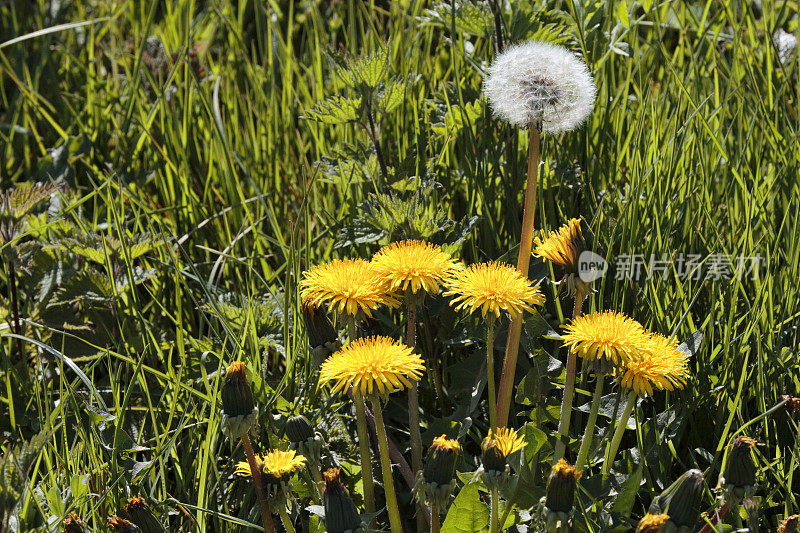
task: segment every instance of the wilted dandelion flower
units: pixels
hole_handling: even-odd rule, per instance
[[[361,259],[336,260],[316,266],[304,272],[300,285],[302,298],[316,305],[324,303],[339,312],[354,316],[360,311],[371,317],[371,311],[382,305],[396,307],[399,303],[389,291],[387,283],[379,273],[374,270],[369,262]]]
[[[679,351],[677,341],[654,333],[650,338],[651,344],[649,349],[641,352],[636,358],[628,360],[620,371],[619,380],[620,386],[641,396],[652,395],[654,388],[661,390],[668,390],[683,389],[689,376],[687,365],[687,358]]]
[[[595,97],[595,85],[586,64],[574,54],[564,47],[544,42],[533,41],[508,48],[499,55],[489,69],[483,86],[495,114],[512,124],[522,127],[533,125],[548,133],[558,133],[572,130],[579,126],[592,111]]]
[[[664,530],[669,519],[669,516],[665,514],[660,514],[656,515],[647,513],[640,521],[636,529],[636,533],[659,533]]]
[[[330,468],[324,472],[325,488],[324,492],[325,526],[328,533],[353,533],[366,530],[366,526],[362,521],[345,485],[340,481],[340,468]]]
[[[257,425],[258,419],[258,409],[255,405],[246,372],[246,364],[241,361],[234,361],[227,368],[223,384],[220,393],[223,411],[221,422],[222,431],[232,438],[240,438],[245,435]]]
[[[797,533],[799,527],[800,521],[800,515],[793,515],[784,519],[780,524],[778,530],[779,533]]]
[[[571,324],[563,326],[567,333],[561,337],[564,345],[569,347],[579,356],[588,361],[599,361],[604,360],[616,365],[621,365],[637,357],[648,350],[652,344],[647,333],[640,323],[623,314],[612,311],[605,311],[581,316],[573,320]]]
[[[72,511],[67,516],[63,521],[64,533],[82,533],[88,529],[87,523],[83,520],[80,517],[76,512]]]
[[[460,442],[454,439],[449,439],[444,435],[434,439],[432,444],[428,451],[425,459],[424,470],[418,473],[417,485],[415,489],[419,498],[423,499],[438,510],[445,508],[455,484],[454,479],[457,458],[461,450]]]
[[[394,242],[380,249],[374,256],[371,262],[373,269],[385,279],[391,291],[397,291],[401,290],[416,293],[421,289],[428,293],[438,293],[438,286],[448,275],[452,271],[458,268],[458,263],[447,253],[443,251],[438,247],[421,241],[411,240],[400,242]]]
[[[533,311],[531,306],[544,304],[545,299],[541,291],[515,269],[509,266],[494,262],[470,265],[470,266],[455,272],[446,282],[447,290],[445,296],[455,296],[452,301],[456,310],[467,309],[470,313],[480,310],[484,318],[490,313],[498,318],[503,310],[514,316],[524,311]]]
[[[126,516],[133,523],[144,533],[156,533],[165,532],[164,528],[140,494],[139,495],[128,499],[123,509]]]
[[[355,340],[328,358],[321,366],[320,383],[334,381],[333,392],[343,390],[351,386],[363,395],[371,394],[375,392],[386,394],[412,386],[412,381],[418,381],[424,370],[423,360],[411,348],[388,337],[376,336]]]
[[[544,504],[543,509],[547,524],[546,531],[559,522],[565,527],[573,510],[574,495],[578,479],[582,476],[579,469],[571,465],[561,457],[552,468],[546,489],[546,495],[542,500]]]
[[[738,436],[731,441],[728,454],[722,474],[719,479],[719,486],[724,489],[724,498],[730,501],[737,502],[746,497],[750,497],[754,492],[756,481],[756,466],[753,459],[752,450],[757,444],[756,440],[747,436]]]
[[[107,521],[110,529],[114,531],[125,533],[140,533],[140,529],[134,524],[129,521],[119,517],[117,515],[113,515],[108,517]]]
[[[676,530],[683,528],[687,530],[694,531],[700,515],[700,507],[705,480],[702,472],[697,469],[690,469],[678,478],[673,484],[668,487],[657,497],[653,501],[648,512],[652,514],[665,513],[669,515],[669,523]]]
[[[297,454],[294,450],[283,451],[281,450],[270,450],[267,454],[262,456],[256,455],[257,463],[265,477],[265,482],[273,484],[277,484],[288,481],[292,474],[305,466],[306,458],[302,455]],[[247,461],[237,462],[235,473],[244,476],[251,476],[251,471],[250,466]]]

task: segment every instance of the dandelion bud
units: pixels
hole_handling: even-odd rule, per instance
[[[778,533],[797,533],[799,528],[800,515],[794,515],[788,517],[781,522],[778,529]]]
[[[108,517],[108,524],[111,530],[116,532],[127,533],[141,533],[141,530],[134,524],[129,521],[114,515]]]
[[[737,501],[753,493],[756,480],[756,467],[752,455],[752,449],[756,444],[755,438],[740,436],[732,440],[724,471],[719,481],[720,486],[724,488],[726,499]]]
[[[83,533],[88,531],[88,526],[85,521],[82,520],[77,513],[73,511],[63,520],[64,533]]]
[[[785,409],[792,415],[800,411],[800,397],[795,397],[788,395],[783,395],[781,399],[784,399],[786,403],[784,405]]]
[[[306,457],[312,464],[317,465],[320,460],[322,445],[323,443],[321,435],[315,433],[308,419],[302,415],[297,415],[288,419],[285,429],[286,434],[290,441],[290,447]]]
[[[507,428],[499,428],[496,436],[490,430],[488,435],[482,443],[482,460],[484,472],[481,477],[485,485],[490,489],[497,488],[506,493],[510,493],[515,488],[517,479],[511,472],[507,458],[525,446],[525,440],[519,436],[515,430]]]
[[[556,518],[565,524],[569,515],[573,509],[574,495],[578,480],[581,474],[576,467],[569,465],[562,457],[552,469],[547,485],[545,501],[545,509],[548,515],[558,515]],[[550,522],[550,516],[548,516],[548,522]]]
[[[443,435],[434,440],[426,455],[424,467],[418,478],[416,490],[419,497],[424,497],[427,502],[440,508],[445,507],[455,485],[454,478],[456,467],[456,461],[461,448],[458,440],[448,439]]]
[[[307,332],[310,352],[315,363],[320,364],[330,355],[338,350],[341,346],[337,332],[334,326],[325,310],[315,305],[309,297],[302,301],[301,309]]]
[[[256,425],[258,417],[258,409],[255,407],[251,389],[247,379],[245,362],[235,361],[228,366],[221,392],[223,411],[221,423],[223,432],[227,434],[232,438],[240,438],[245,435]]]
[[[671,516],[664,514],[652,514],[648,513],[639,522],[636,529],[636,533],[659,533],[667,530],[669,520]]]
[[[705,480],[702,472],[697,469],[691,469],[686,472],[677,480],[660,494],[653,502],[649,511],[654,514],[664,513],[669,515],[671,523],[678,528],[682,527],[693,528],[699,519],[703,485]]]
[[[353,533],[365,531],[366,527],[362,521],[347,489],[341,481],[339,468],[331,468],[323,473],[326,485],[324,491],[325,526],[328,533]]]
[[[123,510],[128,519],[132,522],[144,533],[160,533],[166,531],[142,497],[139,495],[127,500],[127,504],[124,506]]]

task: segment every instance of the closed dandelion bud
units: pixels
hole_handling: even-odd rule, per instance
[[[778,529],[778,533],[797,533],[799,526],[800,515],[795,515],[788,517],[781,522]]]
[[[652,514],[648,513],[639,522],[636,529],[636,533],[658,533],[668,530],[669,515],[663,514]]]
[[[656,514],[663,513],[669,515],[669,520],[677,530],[694,531],[694,527],[698,521],[700,514],[700,508],[704,478],[703,473],[697,469],[691,469],[686,472],[677,480],[660,494],[653,502],[650,508],[650,513]]]
[[[77,513],[73,511],[63,520],[64,533],[83,533],[88,531],[88,527],[85,521],[82,520]]]
[[[578,480],[581,474],[576,467],[569,465],[562,457],[552,469],[546,491],[546,501],[545,505],[550,512],[568,514],[573,510],[574,495]]]
[[[128,499],[126,504],[123,509],[124,513],[128,519],[136,525],[142,533],[160,533],[166,531],[142,497],[139,495]]]
[[[482,449],[482,462],[485,472],[504,472],[507,467],[506,457],[499,448],[499,446],[494,442],[490,440],[485,440]]]
[[[756,480],[756,467],[752,455],[752,449],[756,444],[755,438],[740,436],[732,440],[723,474],[720,478],[719,485],[725,489],[725,497],[736,501],[753,493]]]
[[[325,486],[324,492],[325,526],[328,533],[354,533],[366,531],[366,526],[362,521],[347,489],[341,481],[339,468],[331,468],[324,472]]]
[[[107,520],[109,526],[112,531],[124,533],[141,533],[141,530],[136,525],[125,519],[119,517],[115,515],[111,515]]]
[[[461,448],[457,440],[448,439],[443,435],[434,440],[426,455],[424,467],[418,480],[416,489],[419,497],[424,496],[426,501],[440,508],[445,507],[453,490],[457,458]]]
[[[314,304],[310,298],[307,298],[302,301],[301,309],[306,328],[308,339],[310,352],[315,363],[319,364],[323,361],[330,355],[338,350],[341,346],[337,332],[326,311]]]
[[[312,464],[317,465],[320,459],[323,441],[321,436],[315,433],[308,419],[302,415],[297,415],[288,419],[285,428],[286,434],[290,441],[290,447],[306,457]]]
[[[221,391],[223,413],[221,423],[223,432],[227,434],[232,438],[240,438],[245,435],[256,425],[258,417],[258,410],[255,406],[250,385],[247,379],[245,362],[235,361],[228,366]]]

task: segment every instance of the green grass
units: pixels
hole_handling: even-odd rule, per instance
[[[254,490],[231,473],[244,454],[219,432],[220,369],[235,358],[248,360],[262,415],[257,447],[279,446],[286,413],[303,411],[318,425],[347,471],[352,490],[359,491],[355,428],[348,404],[317,392],[298,305],[297,281],[303,269],[332,257],[368,257],[390,238],[417,234],[447,243],[464,262],[516,258],[526,166],[527,135],[493,119],[480,91],[484,68],[494,57],[494,25],[468,24],[443,8],[431,16],[431,3],[205,1],[147,2],[39,2],[0,2],[0,190],[35,181],[62,183],[61,192],[2,247],[0,432],[3,451],[38,438],[14,500],[21,532],[76,511],[97,525],[127,496],[141,491],[175,532],[238,530],[234,520],[259,522]],[[800,339],[800,214],[797,57],[781,64],[772,36],[778,27],[797,33],[798,2],[763,1],[760,9],[718,2],[609,2],[520,4],[501,15],[506,43],[542,38],[561,42],[586,58],[599,88],[595,112],[578,133],[543,137],[543,174],[535,227],[555,229],[570,217],[584,217],[593,249],[614,263],[621,254],[701,256],[758,257],[762,260],[756,279],[687,279],[672,270],[665,279],[615,280],[613,271],[598,283],[585,308],[622,310],[657,332],[702,340],[691,358],[692,383],[682,393],[658,394],[638,408],[638,430],[625,436],[618,480],[623,481],[641,464],[642,484],[608,516],[599,507],[611,503],[587,483],[575,521],[595,532],[602,521],[634,525],[656,495],[688,467],[706,471],[705,508],[710,507],[726,444],[740,431],[759,439],[756,505],[764,531],[800,508],[796,421],[781,408],[759,419],[786,395],[800,396],[797,343]],[[476,470],[487,405],[469,402],[484,330],[434,297],[422,315],[421,349],[428,360],[440,362],[445,399],[436,398],[431,376],[422,384],[423,440],[464,429],[462,473]],[[382,176],[366,129],[354,124],[327,125],[304,118],[317,102],[335,95],[354,96],[333,74],[333,56],[377,50],[389,45],[389,76],[407,81],[402,102],[384,117],[379,136],[390,175]],[[544,409],[517,403],[516,428],[538,416],[549,434],[558,418],[560,370],[536,383]],[[405,401],[397,395],[386,408],[387,424],[402,448],[407,443]],[[572,304],[545,285],[547,330],[563,323]],[[12,325],[11,264],[17,275],[24,356],[20,360]],[[157,70],[148,66],[145,39],[157,35],[172,56]],[[533,506],[543,488],[549,443],[542,448],[529,495]],[[297,524],[309,531],[308,483],[298,479]],[[389,191],[407,201],[394,210],[376,208],[373,193]],[[399,337],[400,314],[383,312],[377,327]],[[530,337],[527,344],[565,360],[557,342]],[[588,402],[592,392],[579,377],[576,406]],[[75,25],[4,45],[12,39],[61,24]],[[522,356],[517,374],[525,377],[537,360]],[[407,488],[397,481],[402,505],[410,512]],[[582,434],[582,415],[574,415],[572,437]],[[549,275],[546,265],[535,261],[531,275]]]

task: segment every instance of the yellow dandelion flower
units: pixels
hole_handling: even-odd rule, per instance
[[[359,310],[371,317],[371,311],[382,305],[394,307],[400,304],[391,292],[382,276],[372,268],[369,262],[361,259],[336,260],[316,266],[304,272],[300,285],[302,298],[315,305],[326,303],[330,308],[349,315],[355,315]]]
[[[443,436],[438,437],[433,440],[432,447],[436,448],[440,450],[444,450],[460,452],[461,448],[460,444],[458,440],[452,439],[448,439],[445,435],[441,435]]]
[[[525,441],[523,437],[518,435],[517,431],[511,428],[499,427],[496,436],[494,436],[491,428],[487,436],[483,441],[482,448],[485,452],[490,447],[494,447],[501,453],[503,457],[507,457],[525,446]]]
[[[584,248],[585,244],[580,225],[580,219],[572,218],[557,231],[552,231],[535,238],[534,243],[533,255],[545,259],[562,266],[569,271],[577,271],[577,265],[580,254]]]
[[[418,381],[424,370],[423,360],[411,348],[388,337],[376,336],[355,340],[331,356],[322,364],[320,372],[320,383],[334,381],[333,393],[351,387],[365,395],[375,391],[386,394],[412,386],[412,381]]]
[[[637,526],[636,533],[658,533],[662,531],[666,525],[666,524],[669,519],[669,515],[661,514],[656,515],[648,513],[640,521]]]
[[[620,386],[641,396],[653,394],[654,387],[660,390],[669,390],[682,389],[685,385],[688,378],[687,358],[679,351],[677,341],[654,333],[650,338],[651,342],[650,349],[641,353],[638,358],[632,359],[626,362],[620,372],[619,377]]]
[[[579,471],[577,467],[571,465],[565,460],[562,457],[552,468],[551,475],[564,478],[569,478],[577,480],[581,477],[581,471]]]
[[[411,240],[400,242],[394,242],[382,248],[374,256],[371,262],[373,269],[381,275],[387,282],[390,290],[395,291],[402,290],[416,293],[421,289],[428,293],[438,293],[438,286],[452,271],[458,268],[458,263],[447,253],[443,251],[438,247],[421,241]]]
[[[589,361],[605,359],[616,365],[623,364],[633,359],[637,358],[651,347],[652,343],[645,329],[636,321],[620,313],[612,311],[605,311],[581,316],[573,320],[571,324],[563,326],[567,333],[561,337],[565,346],[569,347],[579,356]]]
[[[298,454],[293,450],[284,451],[278,450],[271,450],[265,455],[255,455],[256,460],[263,473],[276,480],[280,480],[289,477],[295,472],[303,468],[306,463],[306,458],[302,455]],[[247,461],[237,462],[236,474],[247,476],[251,475],[250,465]]]
[[[515,269],[509,266],[494,262],[471,265],[455,272],[446,282],[447,290],[445,296],[455,296],[451,302],[457,311],[466,308],[471,313],[480,309],[483,317],[490,313],[498,317],[502,311],[515,315],[525,311],[533,311],[531,306],[544,304],[545,299],[538,287],[533,285]]]

